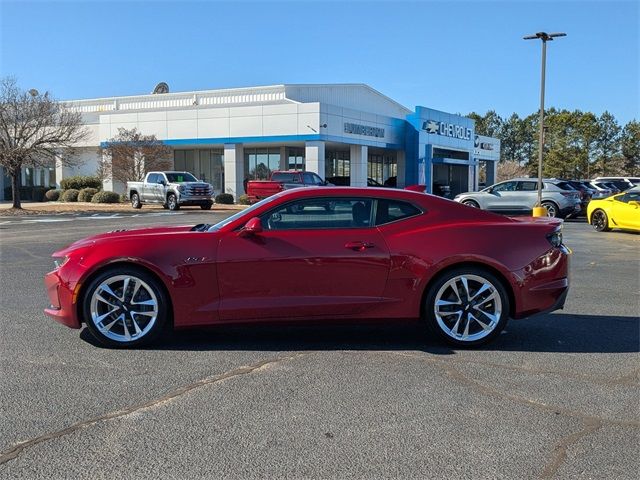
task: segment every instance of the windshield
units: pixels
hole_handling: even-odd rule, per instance
[[[567,182],[558,182],[554,184],[559,188],[563,190],[575,190],[575,189],[572,185]]]
[[[193,176],[193,175],[187,172],[169,172],[165,174],[169,183],[195,182],[199,181]]]
[[[209,227],[208,231],[217,231],[245,215],[247,215],[247,219],[251,219],[251,213],[262,206],[271,202],[278,198],[278,195],[273,195],[262,200],[256,203],[250,207],[222,220],[222,221]]]

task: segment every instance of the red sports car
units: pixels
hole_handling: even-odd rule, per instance
[[[568,251],[562,243],[561,220],[545,218],[508,218],[427,194],[384,188],[314,187],[289,190],[266,199],[214,225],[177,226],[115,231],[83,239],[53,254],[56,268],[44,278],[51,306],[44,312],[71,328],[80,328],[83,321],[99,342],[112,347],[131,347],[151,343],[164,329],[218,324],[302,320],[421,319],[434,334],[453,345],[470,346],[486,342],[498,335],[509,319],[562,308],[568,291]]]

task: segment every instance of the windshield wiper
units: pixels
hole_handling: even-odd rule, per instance
[[[202,223],[204,224],[198,224],[193,227],[192,227],[190,231],[197,231],[204,232],[208,230],[211,226],[211,224],[206,224]]]

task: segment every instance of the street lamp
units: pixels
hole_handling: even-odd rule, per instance
[[[554,38],[566,36],[566,33],[553,33],[539,32],[535,34],[522,37],[526,40],[540,39],[542,42],[542,57],[541,80],[540,106],[539,121],[540,125],[539,134],[538,176],[538,200],[537,205],[533,210],[533,216],[546,216],[546,209],[542,207],[542,164],[543,156],[544,134],[544,106],[545,84],[546,50],[546,45],[547,41],[552,41]]]

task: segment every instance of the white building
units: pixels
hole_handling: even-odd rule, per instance
[[[474,123],[468,118],[420,107],[413,111],[364,84],[288,85],[270,86],[132,96],[70,101],[66,103],[81,112],[92,135],[77,149],[83,164],[74,168],[58,166],[47,169],[24,169],[23,185],[59,185],[60,179],[74,175],[91,175],[96,173],[100,145],[118,134],[118,128],[137,129],[144,134],[152,134],[173,148],[174,169],[189,171],[213,185],[216,193],[228,192],[236,197],[243,193],[244,178],[262,178],[275,169],[302,169],[315,172],[325,178],[356,186],[378,183],[397,184],[398,188],[410,184],[425,183],[431,192],[434,182],[451,184],[453,194],[477,187],[477,161],[499,159],[499,141],[493,140],[498,146],[487,159],[480,156],[481,151],[474,147]],[[107,181],[104,189],[123,191],[124,186]],[[11,184],[4,178],[4,187]]]

